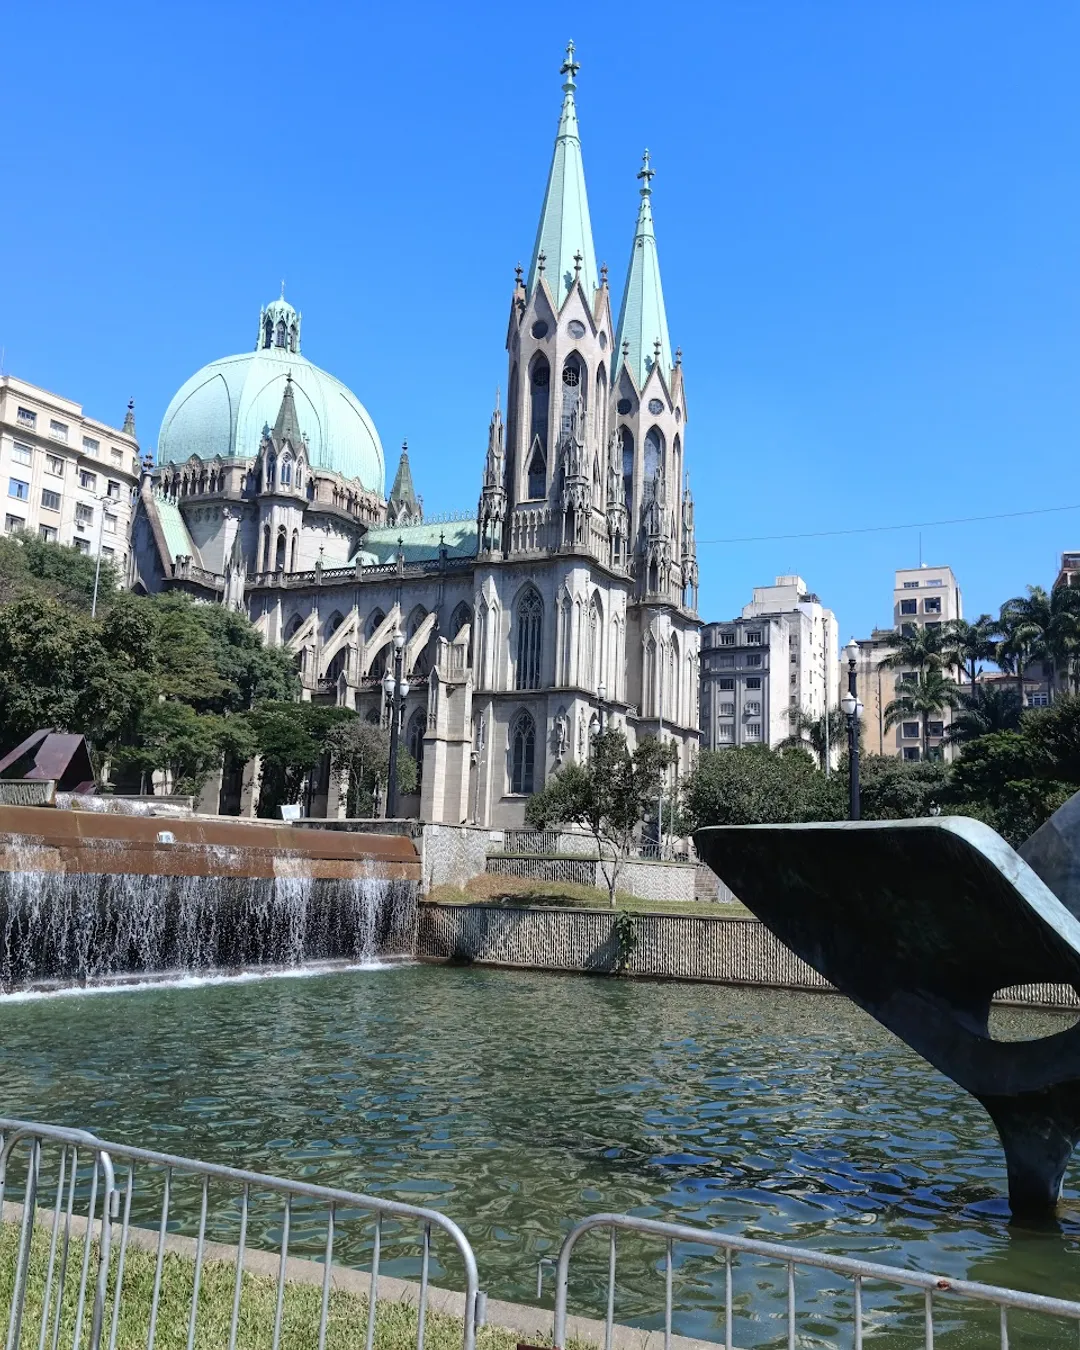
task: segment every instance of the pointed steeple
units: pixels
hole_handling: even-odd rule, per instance
[[[651,180],[655,173],[650,166],[649,153],[646,149],[638,177],[642,182],[639,212],[618,323],[617,348],[625,352],[632,372],[640,388],[644,385],[656,361],[660,360],[662,373],[668,378],[672,363],[671,351],[651,207]]]
[[[279,411],[273,430],[273,438],[278,449],[287,441],[297,450],[301,447],[303,438],[300,430],[296,411],[291,372],[286,375],[286,385]]]
[[[403,444],[398,467],[388,501],[388,521],[392,524],[405,524],[419,523],[422,519],[422,511],[414,487],[408,455],[407,440]]]
[[[561,71],[566,77],[563,87],[564,97],[543,206],[528,275],[528,291],[531,295],[540,273],[544,274],[559,307],[578,278],[590,300],[597,286],[597,271],[586,190],[575,100],[576,75],[580,67],[574,56],[574,44],[570,41]]]
[[[135,405],[132,397],[128,402],[126,413],[122,428],[123,433],[137,440],[134,412]]]

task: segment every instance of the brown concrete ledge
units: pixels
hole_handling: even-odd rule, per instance
[[[487,1300],[485,1325],[507,1330],[528,1341],[551,1345],[554,1315],[548,1310],[496,1299]],[[615,1323],[612,1336],[612,1350],[664,1350],[664,1331],[649,1331]],[[419,1307],[420,1284],[380,1274],[377,1286],[377,1299]],[[603,1346],[605,1341],[605,1323],[598,1319],[570,1315],[567,1320],[567,1341]],[[331,1288],[364,1298],[370,1294],[371,1273],[336,1265],[332,1267]],[[287,1283],[322,1286],[326,1269],[321,1263],[301,1258],[288,1257],[285,1274]],[[465,1294],[429,1285],[428,1308],[463,1321],[465,1313]],[[280,1268],[280,1254],[245,1247],[244,1271],[277,1280]],[[203,1259],[235,1265],[239,1251],[235,1245],[205,1241]],[[164,1250],[194,1261],[197,1247],[196,1239],[183,1235],[167,1234]],[[156,1252],[159,1238],[157,1231],[130,1227],[128,1245],[144,1251]],[[670,1342],[672,1350],[717,1350],[718,1343],[673,1335]],[[22,1204],[5,1202],[0,1222],[22,1223]],[[75,1214],[71,1222],[72,1237],[84,1237],[88,1220]],[[53,1210],[37,1209],[36,1225],[52,1229]],[[114,1220],[114,1242],[119,1241],[120,1223]]]

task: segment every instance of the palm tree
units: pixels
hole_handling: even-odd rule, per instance
[[[880,663],[887,668],[913,669],[920,674],[932,669],[940,670],[944,666],[952,663],[949,658],[950,654],[946,649],[946,630],[940,627],[921,626],[910,626],[907,631],[898,630],[890,641],[891,652]]]
[[[983,685],[961,695],[961,709],[945,732],[945,741],[952,745],[966,744],[992,733],[1019,729],[1022,710],[1014,690],[996,685]]]
[[[780,744],[778,748],[797,747],[810,749],[818,763],[819,767],[824,768],[828,751],[846,741],[847,733],[844,717],[838,708],[830,714],[817,717],[802,709],[790,707],[787,714],[792,731]]]
[[[944,639],[948,650],[946,664],[967,672],[972,692],[975,692],[981,661],[995,660],[1001,628],[1000,622],[985,614],[981,614],[972,623],[961,619],[952,620],[945,626]]]
[[[1004,670],[1016,676],[1019,695],[1022,707],[1025,669],[1031,661],[1040,659],[1049,663],[1052,671],[1051,692],[1052,698],[1059,671],[1064,670],[1074,688],[1077,681],[1077,657],[1080,652],[1080,590],[1069,587],[1056,587],[1048,593],[1042,586],[1029,586],[1027,596],[1010,599],[1002,605],[999,627],[1001,638],[996,647],[995,658]]]
[[[916,673],[915,679],[903,680],[898,683],[897,697],[884,709],[884,725],[888,730],[907,718],[918,718],[921,730],[922,758],[927,760],[929,748],[928,718],[943,712],[945,708],[956,709],[960,704],[961,698],[959,688],[955,682],[942,674],[940,668],[930,666]]]

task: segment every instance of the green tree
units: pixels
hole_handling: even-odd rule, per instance
[[[258,705],[243,717],[251,730],[254,745],[262,759],[262,780],[258,808],[260,817],[274,817],[282,804],[294,804],[300,801],[310,775],[329,751],[329,734],[337,724],[354,719],[357,715],[352,710],[306,702],[268,702]]]
[[[327,737],[334,772],[340,774],[346,794],[347,814],[351,817],[370,817],[374,815],[378,791],[388,781],[390,738],[389,730],[379,725],[357,718],[339,722],[331,728]],[[399,741],[397,768],[398,795],[415,793],[417,784],[417,767],[414,759]]]
[[[1001,622],[986,614],[982,614],[971,622],[960,619],[951,620],[945,627],[944,641],[946,650],[945,663],[967,673],[971,690],[976,690],[982,661],[996,661],[997,649],[1001,634]]]
[[[942,674],[940,667],[931,665],[915,673],[914,678],[903,678],[898,682],[896,698],[887,705],[884,711],[884,725],[887,730],[907,719],[919,719],[923,760],[929,759],[929,719],[945,712],[946,708],[952,709],[960,706],[960,691],[955,682]]]
[[[550,777],[542,790],[531,798],[526,809],[526,822],[539,830],[555,825],[577,825],[589,831],[596,842],[601,870],[608,888],[610,904],[615,906],[618,877],[630,849],[635,832],[651,804],[656,800],[667,768],[676,761],[676,747],[652,737],[643,738],[630,752],[623,731],[610,727],[593,737],[589,761],[583,764],[570,763]]]
[[[186,704],[174,701],[154,701],[143,708],[136,725],[134,743],[120,747],[115,754],[116,762],[123,767],[137,770],[145,792],[147,782],[156,771],[169,775],[173,793],[198,795],[211,773],[220,765],[223,752],[225,719],[218,716],[199,714]]]
[[[846,779],[841,773],[825,777],[806,748],[773,749],[763,746],[701,752],[684,785],[684,806],[692,829],[713,825],[735,825],[841,819],[847,815]]]
[[[846,744],[847,739],[847,728],[844,716],[839,707],[827,715],[816,717],[803,709],[791,708],[788,713],[791,734],[781,742],[781,747],[808,748],[813,755],[818,766],[824,769],[827,751]]]
[[[994,732],[1019,729],[1021,710],[1015,690],[997,685],[976,684],[971,692],[962,692],[959,711],[945,731],[945,742],[954,745],[963,745]]]
[[[32,596],[54,599],[79,610],[89,607],[93,593],[97,558],[81,553],[74,548],[46,542],[32,534],[24,532],[0,538],[0,604]],[[99,610],[119,594],[117,570],[109,560],[101,559],[99,582]]]
[[[1055,694],[1058,674],[1064,672],[1067,676],[1069,688],[1076,692],[1078,671],[1077,658],[1080,651],[1080,589],[1064,586],[1055,588],[1050,592],[1039,586],[1028,586],[1026,596],[1009,599],[1001,607],[1000,628],[1002,636],[996,651],[996,658],[1001,666],[1016,677],[1022,707],[1024,676],[1027,665],[1034,660],[1046,661],[1052,669],[1051,698]]]
[[[860,814],[863,819],[878,820],[921,818],[939,813],[947,797],[950,769],[942,760],[908,762],[893,756],[862,756],[860,768]]]

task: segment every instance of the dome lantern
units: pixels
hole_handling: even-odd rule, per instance
[[[285,284],[283,280],[280,298],[260,309],[259,327],[256,350],[266,350],[275,349],[295,354],[300,352],[300,333],[301,315],[284,297]]]

